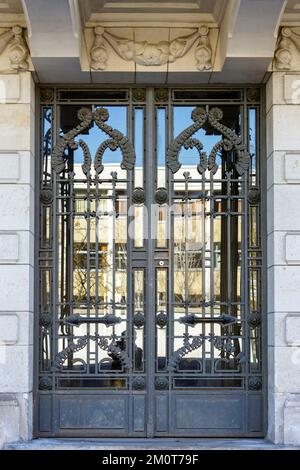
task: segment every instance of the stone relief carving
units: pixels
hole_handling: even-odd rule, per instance
[[[294,28],[286,27],[282,27],[280,34],[278,44],[274,57],[274,65],[277,70],[290,70],[292,67],[292,61],[296,50],[300,53],[300,27],[292,27]]]
[[[195,51],[195,56],[197,63],[197,67],[199,71],[210,70],[212,67],[212,52],[208,36],[209,32],[209,28],[206,26],[201,26],[199,29],[199,36],[200,34],[199,42]]]
[[[91,58],[91,68],[95,70],[105,70],[107,63],[108,55],[105,46],[103,34],[104,34],[104,28],[100,27],[96,27],[94,30],[94,42],[90,52]]]
[[[105,70],[107,65],[108,55],[106,46],[106,42],[111,46],[115,53],[125,61],[133,61],[137,64],[145,66],[159,66],[174,62],[177,59],[184,56],[198,40],[198,43],[195,52],[195,57],[198,70],[203,71],[212,69],[212,51],[209,38],[209,28],[203,25],[196,31],[186,36],[177,38],[171,41],[162,41],[155,43],[144,41],[140,42],[125,38],[119,37],[107,31],[104,27],[99,26],[94,29],[94,40],[93,45],[90,51],[91,61],[91,68],[95,70]]]
[[[15,24],[10,30],[6,31],[0,35],[0,55],[8,48],[8,55],[10,62],[11,69],[19,71],[24,71],[29,69],[28,58],[28,49],[25,40],[23,36],[23,29],[19,26]]]

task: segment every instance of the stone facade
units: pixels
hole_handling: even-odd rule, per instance
[[[107,23],[107,30],[97,26],[100,16],[105,24],[105,10],[85,18],[86,11],[78,13],[78,2],[70,2],[74,9],[70,12],[66,2],[43,2],[43,15],[49,16],[49,26],[42,35],[32,11],[37,8],[34,1],[23,1],[27,13],[19,22],[30,29],[29,40],[27,32],[17,29],[7,35],[20,13],[12,12],[10,22],[6,17],[0,39],[20,42],[1,46],[0,69],[0,330],[0,447],[7,442],[31,439],[33,418],[33,327],[34,303],[34,162],[37,157],[35,153],[35,82],[65,82],[69,84],[110,82],[164,83],[170,79],[174,83],[198,84],[211,82],[226,83],[249,82],[266,83],[266,195],[267,276],[268,282],[267,319],[268,329],[266,333],[268,373],[268,429],[267,438],[276,443],[300,445],[300,160],[300,77],[299,70],[300,56],[296,47],[299,42],[297,27],[287,28],[293,14],[300,25],[299,11],[290,8],[290,1],[284,13],[285,2],[275,0],[267,12],[268,20],[259,35],[256,29],[257,14],[250,10],[249,0],[243,0],[239,11],[234,12],[234,2],[228,2],[228,9],[222,13],[222,20],[207,18],[189,26],[188,20],[175,31],[168,23],[169,31],[154,31],[149,21],[147,35],[143,34],[144,25],[137,29],[123,24],[119,29]],[[197,39],[186,50],[174,40],[190,35],[197,30]],[[146,41],[144,55],[136,54],[140,41]],[[274,28],[281,20],[282,24],[276,46]],[[51,43],[52,26],[57,19],[57,37]],[[123,45],[117,47],[112,38],[122,38]],[[84,22],[83,35],[78,21]],[[49,12],[49,3],[57,5]],[[234,17],[236,21],[236,28],[230,23]],[[210,23],[209,29],[204,28],[206,21]],[[64,24],[64,28],[59,24],[58,17]],[[125,55],[124,44],[128,46]]]
[[[32,434],[32,386],[33,364],[33,300],[34,272],[34,172],[35,87],[30,71],[16,74],[0,75],[0,87],[3,91],[0,106],[0,133],[1,137],[0,148],[0,302],[0,375],[1,379],[0,392],[0,445],[7,441],[30,438]]]
[[[267,95],[266,117],[267,135],[267,212],[268,274],[268,337],[269,419],[269,437],[276,442],[299,443],[300,435],[300,413],[299,409],[300,375],[299,334],[300,324],[299,301],[300,254],[299,247],[299,216],[298,212],[299,188],[300,139],[297,130],[297,124],[300,118],[300,106],[297,97],[297,85],[300,75],[284,72],[273,72],[268,81],[266,89]]]

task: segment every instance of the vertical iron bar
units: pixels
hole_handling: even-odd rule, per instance
[[[146,295],[147,312],[146,329],[146,345],[147,389],[147,437],[153,437],[154,433],[155,399],[154,377],[155,371],[155,351],[153,338],[155,330],[155,303],[154,299],[155,287],[154,255],[155,245],[155,241],[152,237],[152,219],[151,215],[154,204],[154,186],[153,182],[155,177],[156,168],[154,156],[155,142],[154,143],[155,133],[153,132],[155,115],[154,110],[154,88],[148,88],[146,94],[146,112],[147,116],[146,125],[146,150],[145,173],[147,177],[145,180],[145,187],[147,206],[148,211],[147,218],[148,239],[147,242],[147,272]]]

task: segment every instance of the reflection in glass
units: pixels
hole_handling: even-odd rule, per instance
[[[166,183],[166,166],[165,168],[166,163],[165,159],[166,155],[166,108],[156,108],[156,149],[157,171],[157,187],[165,187]]]
[[[135,187],[143,187],[144,185],[143,167],[144,155],[144,108],[134,108],[134,144],[136,157],[135,170]]]
[[[134,339],[133,349],[134,359],[134,370],[139,371],[144,371],[144,336],[145,314],[145,303],[144,294],[145,288],[144,281],[144,270],[140,269],[134,269],[133,274],[133,289],[134,295],[133,299],[134,303],[134,318],[134,331],[133,335]]]
[[[167,330],[168,313],[167,304],[167,278],[168,270],[165,268],[157,268],[156,271],[156,348],[157,366],[157,370],[164,370],[167,366]]]

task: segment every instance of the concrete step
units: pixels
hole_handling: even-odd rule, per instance
[[[167,439],[159,438],[155,439],[133,438],[115,439],[111,438],[95,439],[58,439],[54,438],[48,439],[42,438],[26,442],[21,442],[6,444],[5,450],[189,450],[193,451],[206,450],[279,450],[300,449],[300,447],[274,444],[264,439],[248,439],[212,438],[201,439],[185,438],[173,438]]]

